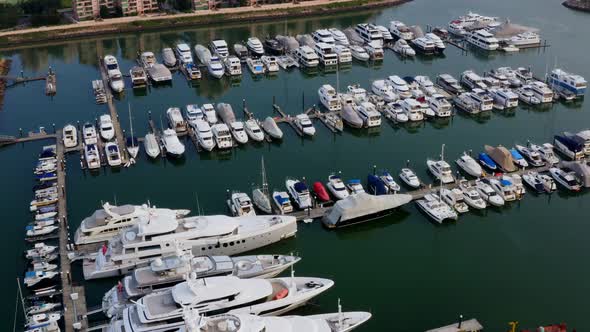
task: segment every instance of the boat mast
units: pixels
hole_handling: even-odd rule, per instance
[[[263,194],[267,197],[269,197],[268,186],[266,174],[265,170],[264,159],[262,155],[261,160],[261,165],[262,183],[262,190]]]

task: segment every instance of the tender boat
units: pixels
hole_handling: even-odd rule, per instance
[[[348,39],[344,33],[340,30],[335,28],[331,28],[327,30],[331,33],[334,40],[337,45],[349,46],[350,44],[349,40]]]
[[[286,179],[285,185],[291,197],[296,204],[299,209],[306,209],[312,207],[311,198],[309,191],[306,185],[302,182],[296,179]]]
[[[453,183],[455,180],[450,165],[446,161],[442,160],[432,160],[428,159],[426,163],[430,172],[439,180],[444,184]]]
[[[269,116],[262,122],[261,126],[267,134],[273,138],[278,139],[282,139],[283,137],[283,133],[281,129],[278,126],[276,122],[273,118]]]
[[[307,114],[303,113],[302,114],[298,114],[295,118],[295,124],[300,131],[304,134],[308,136],[314,136],[315,134],[315,128],[312,123]]]
[[[419,179],[415,173],[414,171],[413,171],[409,168],[402,168],[399,174],[400,179],[409,186],[416,189],[420,188],[421,184]]]
[[[114,167],[121,166],[122,162],[121,158],[121,154],[118,147],[117,143],[113,142],[107,142],[105,145],[105,152],[107,160],[107,162],[109,166]]]
[[[451,94],[460,94],[466,91],[463,88],[456,79],[452,76],[448,74],[442,74],[437,77],[436,83],[437,83],[442,89]]]
[[[176,57],[172,48],[164,48],[162,51],[162,58],[164,65],[168,66],[169,67],[175,67],[178,61]],[[190,47],[189,49],[189,55],[190,53]]]
[[[163,146],[167,155],[174,157],[180,157],[184,154],[185,150],[185,146],[180,141],[175,130],[168,128],[163,131],[161,139],[162,146]]]
[[[197,119],[189,122],[189,123],[197,137],[198,144],[207,151],[212,151],[216,144],[211,128],[208,122],[202,119]]]
[[[437,194],[432,193],[425,195],[423,199],[416,200],[416,203],[420,209],[424,212],[433,220],[440,224],[447,220],[457,220],[458,216],[456,212],[439,198]]]
[[[99,117],[99,129],[100,135],[104,140],[108,141],[114,138],[115,134],[115,133],[112,120],[110,115],[108,114],[104,114]]]
[[[233,144],[232,136],[230,131],[228,127],[225,123],[217,123],[212,126],[211,129],[215,141],[215,145],[220,149],[228,149],[232,148]]]
[[[267,73],[275,73],[279,71],[279,66],[277,62],[277,58],[273,56],[262,56],[260,59],[264,66]]]
[[[328,183],[327,181],[326,186],[330,192],[335,198],[337,200],[343,199],[349,196],[350,195],[342,179],[339,175],[330,175],[328,178]]]
[[[123,91],[125,87],[124,82],[121,71],[120,72],[118,61],[114,56],[110,55],[106,55],[103,60],[104,67],[107,72],[109,83],[111,88],[114,92],[119,93]]]
[[[555,167],[549,169],[550,174],[554,180],[565,188],[572,191],[580,191],[581,189],[580,181],[577,178],[574,172],[567,172]]]
[[[256,214],[252,201],[249,196],[245,193],[239,192],[233,192],[227,202],[228,206],[233,216],[256,216]]]
[[[454,209],[456,212],[461,214],[469,211],[469,207],[465,202],[463,197],[463,193],[460,189],[456,188],[450,190],[442,187],[439,191],[439,194],[443,201]]]
[[[253,75],[259,75],[264,74],[265,70],[264,64],[263,63],[260,59],[248,57],[246,60],[246,63],[250,71]]]
[[[147,133],[144,139],[144,148],[146,152],[146,153],[150,158],[154,159],[160,156],[161,151],[160,150],[160,146],[155,135],[152,133]]]
[[[553,147],[554,146],[549,143],[545,143],[541,145],[529,144],[530,149],[537,152],[543,160],[552,165],[559,163],[560,161],[553,151]]]
[[[478,161],[485,167],[489,170],[494,171],[498,169],[498,167],[497,165],[487,153],[483,153],[483,152],[478,154]]]
[[[238,143],[242,144],[246,144],[248,141],[248,134],[246,133],[244,123],[240,121],[235,121],[230,123],[229,127],[232,135]]]
[[[459,187],[463,194],[463,198],[466,204],[475,209],[481,210],[486,208],[486,204],[475,187],[470,184],[467,180],[460,180]]]
[[[258,38],[256,37],[249,37],[247,41],[246,46],[250,52],[251,56],[257,57],[261,57],[264,53],[264,48],[262,44]]]
[[[479,177],[483,175],[483,171],[481,167],[474,158],[473,158],[465,152],[464,151],[463,155],[456,160],[456,164],[463,170],[468,174],[475,177]]]
[[[330,111],[340,111],[342,107],[340,100],[335,89],[329,84],[323,84],[318,90],[318,95],[321,103],[324,107]]]
[[[370,56],[364,48],[360,46],[356,45],[350,45],[349,49],[353,58],[359,61],[364,62],[368,61],[370,58]]]
[[[541,157],[541,155],[535,150],[529,147],[516,144],[515,147],[529,162],[532,166],[536,167],[540,167],[545,165],[545,163]]]
[[[253,119],[248,119],[250,120],[245,121],[244,125],[246,133],[251,139],[255,141],[260,142],[264,141],[264,134],[259,125],[258,124],[257,120]]]
[[[279,210],[281,214],[285,214],[293,212],[293,207],[290,200],[288,193],[283,191],[281,192],[277,191],[273,191],[272,198],[275,205]]]
[[[489,182],[483,180],[477,179],[475,182],[475,187],[482,198],[490,205],[498,207],[503,206],[505,203],[504,199],[490,186]]]
[[[78,138],[76,126],[69,124],[65,126],[64,127],[62,131],[62,139],[65,147],[68,148],[72,148],[77,146],[78,144]]]

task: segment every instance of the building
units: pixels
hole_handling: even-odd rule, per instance
[[[149,12],[158,11],[158,5],[157,0],[73,0],[72,3],[73,7],[74,17],[77,20],[86,20],[100,17],[100,9],[102,6],[106,6],[111,14],[116,13],[118,8],[123,16],[140,15]]]
[[[118,4],[121,8],[124,16],[139,15],[149,12],[153,12],[158,10],[158,5],[157,0],[117,0]]]

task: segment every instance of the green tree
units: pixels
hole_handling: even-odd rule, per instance
[[[46,25],[58,24],[60,21],[60,16],[57,11],[60,6],[60,0],[25,0],[20,3],[20,7],[24,14],[30,15],[31,24],[35,26]]]
[[[192,9],[192,5],[191,0],[174,0],[173,4],[174,8],[180,11],[188,11]]]
[[[99,16],[104,19],[108,18],[110,17],[110,13],[108,7],[104,5],[101,5],[99,11]]]
[[[0,28],[3,29],[13,27],[17,24],[20,13],[19,7],[14,5],[10,4],[3,3],[5,4],[0,4]]]

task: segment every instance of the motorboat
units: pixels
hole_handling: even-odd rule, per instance
[[[216,55],[212,55],[210,51],[204,46],[200,44],[196,44],[194,48],[195,49],[195,53],[200,62],[205,66],[206,66],[211,77],[216,78],[221,78],[225,72],[224,67],[222,63],[220,58]]]
[[[563,90],[567,91],[572,94],[576,97],[583,97],[586,91],[587,87],[587,82],[582,76],[574,74],[569,73],[561,69],[553,69],[548,78],[548,85],[556,90]]]
[[[264,141],[264,132],[263,132],[258,124],[257,120],[253,119],[250,119],[244,122],[244,124],[245,130],[248,136],[253,140],[257,142],[261,142]]]
[[[333,39],[334,39],[335,44],[345,46],[349,46],[350,44],[349,40],[348,39],[344,33],[340,30],[335,28],[331,28],[327,30],[331,33]]]
[[[96,169],[100,168],[101,164],[101,161],[99,153],[96,144],[84,144],[84,157],[87,167],[92,170],[92,169]]]
[[[381,126],[381,115],[376,109],[375,105],[369,102],[362,102],[362,103],[355,108],[355,109],[359,115],[363,122],[363,126],[368,128],[377,127]]]
[[[343,64],[348,64],[352,62],[353,57],[349,47],[342,45],[334,45],[333,48],[334,53],[338,56],[338,63]]]
[[[545,163],[542,158],[538,151],[535,150],[528,146],[524,146],[516,144],[515,147],[529,162],[532,166],[536,167],[540,167],[545,165]]]
[[[164,48],[162,51],[162,58],[164,65],[168,66],[169,67],[175,67],[178,61],[172,48]],[[189,55],[190,53],[190,47],[189,49]]]
[[[46,332],[61,332],[58,324],[61,319],[61,313],[57,312],[44,312],[46,313],[33,314],[26,317],[26,322],[25,324],[26,332],[35,332],[39,331]]]
[[[460,80],[463,85],[470,89],[479,89],[486,90],[488,87],[483,81],[482,77],[476,73],[472,70],[465,70],[461,75]]]
[[[483,152],[478,154],[478,161],[485,167],[489,170],[494,171],[498,170],[498,166],[490,156],[486,153]]]
[[[307,114],[303,113],[296,115],[296,116],[294,121],[297,128],[305,135],[310,136],[314,136],[316,131],[315,128],[312,123]]]
[[[408,84],[409,92],[410,90],[411,97],[422,102],[423,103],[425,103],[426,98],[427,99],[425,94],[420,87],[417,82],[415,82],[413,77],[409,76],[403,78]]]
[[[388,28],[382,25],[375,25],[375,26],[379,32],[381,32],[383,39],[383,43],[385,44],[393,42],[394,38],[393,36],[388,29]]]
[[[216,146],[220,149],[228,149],[232,148],[233,144],[232,136],[230,131],[228,127],[225,123],[218,123],[211,126],[211,131],[213,135]]]
[[[277,58],[273,56],[262,56],[260,59],[263,64],[265,68],[265,72],[270,73],[274,73],[279,72],[280,68],[277,62]]]
[[[224,59],[228,57],[229,56],[229,52],[228,45],[226,41],[221,39],[215,39],[217,40],[212,40],[209,45],[212,54],[217,55],[220,59]]]
[[[217,106],[217,112],[219,117],[225,124],[229,125],[234,122],[237,121],[235,114],[231,105],[227,103],[218,103]]]
[[[121,154],[118,146],[117,143],[113,142],[107,142],[104,147],[108,165],[112,167],[114,167],[121,166],[122,162],[121,158]]]
[[[552,177],[546,174],[537,173],[533,171],[529,173],[537,177],[544,186],[544,188],[547,193],[551,193],[557,190],[556,184]]]
[[[339,175],[335,175],[333,174],[328,177],[328,181],[326,184],[326,186],[328,190],[336,200],[339,200],[347,198],[350,195],[348,190],[345,185],[342,179]]]
[[[414,39],[414,34],[412,30],[403,23],[399,21],[391,21],[390,23],[389,30],[392,35],[398,39],[403,40],[409,41]]]
[[[582,139],[584,142],[584,153],[586,156],[590,155],[590,130],[584,130],[579,132],[574,135],[572,135]],[[569,136],[573,136],[571,135],[573,134],[569,133]]]
[[[437,48],[435,43],[431,39],[424,37],[420,37],[416,38],[411,41],[414,48],[417,52],[427,55],[429,55],[437,53]]]
[[[275,205],[279,210],[281,214],[285,214],[293,212],[293,207],[290,200],[288,193],[283,191],[274,191],[272,195],[272,199]]]
[[[185,115],[186,120],[189,124],[197,120],[203,120],[204,116],[202,109],[200,108],[198,104],[187,104],[185,108],[184,117]]]
[[[531,86],[527,85],[523,85],[522,87],[516,89],[515,92],[518,96],[519,101],[531,105],[537,105],[541,103],[541,100],[536,97],[532,90]]]
[[[443,118],[452,116],[452,106],[446,99],[443,95],[435,94],[430,97],[427,97],[428,105],[434,112],[436,117]]]
[[[498,207],[503,206],[505,203],[504,199],[492,188],[488,181],[477,179],[475,182],[475,187],[478,192],[483,199],[490,205]]]
[[[253,203],[249,196],[245,193],[241,192],[233,192],[227,201],[228,206],[233,216],[256,216],[256,214]]]
[[[42,271],[29,271],[25,273],[24,283],[27,287],[32,288],[42,288],[53,284],[55,279],[61,272],[55,271],[50,271],[46,272]]]
[[[353,128],[363,128],[364,122],[356,110],[357,106],[353,104],[348,103],[344,103],[342,108],[341,115],[343,122],[347,125]],[[341,99],[344,95],[340,95]]]
[[[162,146],[163,146],[167,155],[174,157],[180,157],[184,154],[185,150],[185,146],[180,141],[178,137],[177,132],[173,129],[168,128],[163,131],[161,139]]]
[[[325,67],[333,67],[338,65],[338,54],[335,53],[334,48],[334,44],[320,42],[315,43],[314,50],[318,57],[320,64]]]
[[[414,77],[414,81],[427,97],[432,96],[436,94],[439,94],[438,90],[435,88],[433,83],[428,76],[419,75]]]
[[[449,74],[440,74],[437,78],[436,82],[438,86],[440,86],[442,89],[451,94],[460,94],[466,91],[463,88],[455,78]]]
[[[281,129],[278,126],[276,122],[273,117],[268,116],[261,124],[261,126],[266,133],[271,137],[275,139],[282,139],[283,137],[283,133]]]
[[[442,199],[445,203],[453,208],[457,213],[461,214],[465,213],[469,211],[469,206],[465,202],[463,197],[464,193],[458,188],[449,189],[441,188],[438,193]]]
[[[381,32],[374,24],[360,23],[355,26],[354,30],[358,35],[364,42],[366,44],[374,44],[378,45],[382,47],[383,45],[383,36]]]
[[[399,102],[395,102],[387,105],[384,110],[386,117],[391,119],[395,122],[400,123],[404,123],[409,121],[409,119]]]
[[[584,156],[584,143],[583,139],[575,139],[577,138],[565,135],[555,135],[553,145],[554,149],[571,160],[581,160]]]
[[[304,209],[311,208],[312,206],[310,193],[305,183],[300,181],[296,179],[286,179],[285,185],[291,197],[299,209]]]
[[[25,257],[28,259],[45,259],[47,262],[46,257],[47,257],[52,254],[56,251],[58,247],[54,246],[48,245],[42,242],[38,242],[36,243],[35,243],[32,249],[28,249],[25,253]]]
[[[472,208],[480,210],[486,208],[486,204],[484,200],[480,195],[475,186],[471,185],[467,180],[464,179],[459,182],[459,187],[463,194],[463,198],[466,204]]]
[[[434,160],[428,159],[426,163],[429,170],[436,178],[444,184],[453,183],[455,180],[450,165],[446,161],[442,160]]]
[[[489,93],[482,89],[476,88],[469,92],[468,94],[480,112],[491,111],[494,106],[494,100]]]
[[[150,79],[156,83],[161,83],[170,82],[172,79],[172,75],[169,69],[164,65],[158,63],[155,56],[153,52],[148,51],[140,54],[139,62],[144,69],[147,73]]]
[[[246,64],[253,75],[260,75],[265,73],[265,69],[264,64],[260,59],[248,57],[246,60]]]
[[[242,70],[241,63],[240,59],[236,56],[227,56],[223,61],[224,66],[226,75],[231,76],[237,76],[242,75]]]
[[[489,179],[488,183],[505,202],[513,201],[517,199],[516,196],[516,189],[513,184],[510,180],[506,178],[502,178],[498,179],[497,178]]]
[[[440,224],[447,220],[458,220],[458,215],[452,208],[442,201],[438,195],[434,193],[425,194],[424,198],[416,200],[418,207],[433,220]]]
[[[502,89],[491,89],[489,90],[491,94],[494,101],[495,106],[499,106],[501,110],[502,109],[509,109],[517,107],[518,105],[519,96],[511,90],[507,88]]]
[[[515,192],[517,197],[519,200],[523,198],[526,192],[526,191],[522,178],[519,174],[513,174],[509,176],[507,175],[503,176],[503,178],[508,178],[513,184],[515,188]]]
[[[530,89],[535,97],[541,102],[539,103],[551,103],[554,99],[554,92],[550,89],[548,85],[542,82],[537,81],[533,81],[529,83],[529,85]]]
[[[340,100],[335,89],[329,84],[323,84],[318,90],[318,95],[321,103],[324,107],[330,111],[341,111],[342,107]]]
[[[482,78],[482,83],[485,84],[487,92],[488,91],[500,89],[504,87],[501,81],[491,76],[485,76],[483,77]]]
[[[319,66],[319,57],[311,47],[306,45],[303,45],[296,49],[294,55],[295,59],[302,65],[305,67],[312,68]]]
[[[346,188],[347,188],[351,195],[357,195],[355,194],[365,193],[365,191],[361,183],[360,179],[351,179],[345,183]]]
[[[492,69],[488,72],[483,75],[487,76],[491,76],[501,81],[501,85],[504,87],[515,88],[521,87],[524,84],[528,83],[528,81],[523,82],[517,75],[517,71],[509,67],[500,67],[496,69]]]
[[[244,122],[238,121],[234,121],[229,124],[229,128],[232,135],[236,141],[240,144],[246,144],[248,141],[248,135],[245,130]]]
[[[495,38],[493,34],[488,31],[484,29],[476,30],[471,32],[466,35],[466,41],[471,44],[483,50],[488,51],[493,51],[499,49],[499,44],[498,39]]]
[[[443,53],[446,48],[446,46],[443,40],[437,35],[433,33],[426,33],[423,38],[429,39],[435,46],[435,52],[438,53]]]
[[[78,136],[76,127],[74,125],[68,124],[62,129],[62,138],[65,148],[72,148],[77,146],[78,144]]]
[[[213,105],[214,104],[207,103],[201,105],[201,110],[204,116],[204,119],[211,125],[216,124],[218,121],[215,109]]]
[[[100,135],[104,140],[108,141],[114,138],[115,134],[115,133],[112,120],[110,115],[108,114],[104,114],[99,117],[99,129]]]
[[[35,304],[28,307],[26,311],[27,316],[30,316],[42,313],[46,313],[58,308],[61,307],[61,303],[53,302],[48,302],[40,301]]]
[[[283,44],[278,40],[275,38],[269,38],[271,37],[264,39],[263,46],[267,53],[273,55],[277,56],[281,55],[285,53],[285,48]]]
[[[257,37],[251,37],[247,39],[246,47],[247,47],[249,51],[251,56],[256,57],[260,57],[265,54],[264,53],[264,49],[263,45]]]
[[[530,149],[537,152],[544,161],[551,165],[553,165],[559,163],[560,161],[553,151],[553,147],[554,146],[549,143],[545,143],[541,145],[531,144],[529,146]]]
[[[545,191],[545,186],[543,182],[538,178],[538,173],[533,171],[531,171],[522,175],[522,178],[525,184],[526,184],[538,194],[546,192]]]
[[[177,57],[181,64],[190,64],[194,63],[194,61],[192,55],[190,46],[186,43],[180,43],[175,46],[174,53],[176,53],[176,57]],[[171,67],[175,65],[177,63],[175,62],[171,65],[166,61],[171,62],[171,59],[164,58],[164,64]]]
[[[553,167],[549,169],[550,176],[558,183],[565,188],[571,191],[580,191],[581,189],[580,181],[577,178],[574,172],[566,172],[556,167]]]
[[[416,189],[420,188],[421,184],[419,179],[417,176],[414,171],[409,168],[402,168],[399,174],[399,178],[406,184],[412,188]]]
[[[192,120],[189,123],[195,134],[197,138],[198,143],[201,147],[207,151],[211,151],[215,147],[216,143],[209,123],[201,118],[201,119]]]
[[[347,94],[351,96],[353,100],[356,104],[360,104],[361,102],[368,101],[367,92],[364,88],[357,84],[355,84],[347,86]]]
[[[413,96],[412,95],[409,89],[407,82],[397,75],[393,75],[388,77],[387,82],[388,83],[390,84],[394,91],[399,97],[401,99],[411,98]]]
[[[405,39],[399,39],[399,40],[395,42],[392,48],[392,50],[402,56],[412,57],[416,55],[416,51],[411,47]]]
[[[25,227],[25,233],[27,237],[32,238],[47,235],[52,233],[59,229],[59,227],[54,225],[50,226],[42,226],[30,225]],[[54,203],[57,202],[57,198],[50,198],[52,199],[48,199],[46,200]],[[32,204],[38,203],[34,201],[33,200]],[[30,210],[34,211],[34,208]]]
[[[328,44],[333,45],[336,43],[334,38],[332,34],[329,30],[325,29],[320,29],[315,31],[310,35],[316,44],[319,43],[324,43]]]
[[[281,55],[276,58],[276,60],[279,66],[285,70],[288,70],[294,68],[299,68],[299,63],[290,55]]]
[[[379,178],[387,188],[388,192],[392,193],[396,193],[401,191],[401,187],[395,181],[393,177],[389,172],[385,171],[382,171],[378,176]]]
[[[383,60],[384,56],[384,52],[383,49],[382,44],[376,43],[377,42],[373,42],[365,45],[364,47],[366,51],[369,56],[369,59],[373,61],[379,61]]]
[[[41,271],[45,272],[52,271],[56,270],[58,268],[57,264],[52,264],[45,261],[40,261],[38,262],[33,262],[32,265],[32,270],[35,271]]]
[[[129,70],[129,75],[131,79],[133,88],[142,88],[147,86],[148,82],[148,77],[146,72],[143,67],[138,66],[134,66]]]
[[[178,133],[183,133],[187,131],[187,124],[182,115],[180,108],[175,107],[171,107],[167,109],[166,113],[169,125],[171,129]]]
[[[331,201],[330,194],[329,196],[328,192],[322,183],[318,181],[317,181],[313,183],[312,188],[312,192],[313,190],[315,200],[319,202],[320,203],[326,203]]]
[[[473,98],[471,98],[471,93],[465,92],[453,97],[453,101],[457,109],[465,112],[469,114],[477,114],[481,112],[480,106],[477,104]]]
[[[483,171],[481,167],[474,158],[473,158],[468,154],[465,151],[462,156],[461,156],[456,160],[456,164],[463,170],[468,174],[475,177],[480,177],[483,173]]]
[[[401,106],[406,115],[410,121],[414,122],[418,121],[422,121],[424,119],[424,115],[421,109],[421,103],[420,103],[414,99],[410,98],[406,98],[408,99],[404,99],[401,103]]]
[[[350,45],[349,49],[353,58],[359,61],[364,62],[368,61],[370,58],[370,56],[364,48],[358,45]]]
[[[240,59],[241,62],[245,62],[246,58],[249,56],[249,52],[247,47],[241,44],[234,44],[233,47],[234,52],[236,56]]]
[[[117,59],[111,55],[106,55],[103,59],[103,63],[106,71],[109,82],[110,87],[114,92],[119,93],[123,91],[125,87],[123,78],[119,66]]]
[[[152,133],[148,133],[144,138],[144,148],[148,156],[153,159],[157,158],[160,154],[161,153],[160,146],[155,135]]]
[[[395,93],[393,87],[384,80],[380,79],[381,80],[375,80],[371,85],[371,91],[378,96],[382,98],[386,103],[395,102],[398,98],[398,97]]]
[[[509,149],[512,156],[514,164],[520,168],[524,168],[529,167],[529,163],[528,162],[517,148]]]

